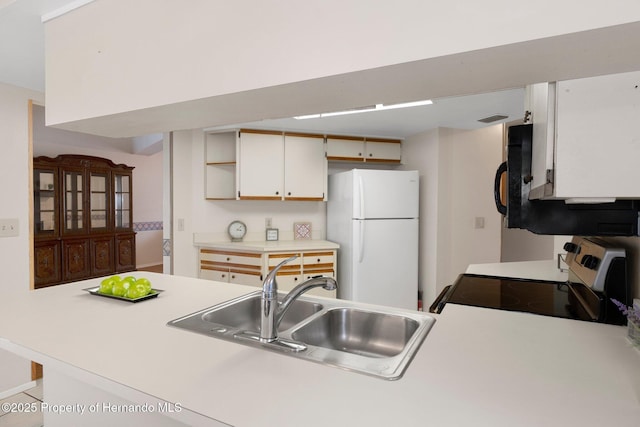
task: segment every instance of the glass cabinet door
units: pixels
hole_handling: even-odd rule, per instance
[[[38,169],[34,169],[34,230],[36,235],[51,235],[56,234],[56,205],[55,201],[56,181],[56,175],[54,170]]]
[[[115,188],[114,194],[115,200],[115,227],[118,228],[130,229],[132,227],[132,223],[131,176],[129,175],[114,174]]]
[[[63,200],[63,216],[64,232],[78,232],[84,230],[84,208],[83,204],[84,184],[84,176],[82,172],[76,171],[64,171]]]
[[[105,230],[108,228],[109,221],[108,214],[109,210],[108,187],[108,174],[92,172],[90,176],[90,227],[92,231]]]

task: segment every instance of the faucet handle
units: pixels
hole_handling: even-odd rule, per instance
[[[263,283],[263,294],[271,297],[275,297],[277,293],[277,287],[276,276],[279,269],[287,263],[299,257],[295,255],[282,261],[269,272]]]

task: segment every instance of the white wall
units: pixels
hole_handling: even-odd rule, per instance
[[[135,167],[133,174],[133,223],[140,228],[136,235],[136,263],[138,268],[162,264],[162,230],[156,227],[157,223],[162,223],[162,197],[163,193],[162,180],[163,173],[162,166],[162,153],[147,155],[132,154],[132,141],[97,137],[93,135],[83,134],[45,127],[45,107],[35,106],[33,118],[34,122],[33,151],[34,157],[41,156],[55,157],[61,154],[77,154],[88,155],[106,158],[116,163],[121,163]]]
[[[2,166],[0,172],[0,219],[17,218],[19,222],[19,236],[0,238],[0,263],[3,279],[0,283],[1,298],[11,298],[11,292],[29,292],[31,263],[30,254],[31,242],[29,237],[30,217],[29,213],[30,193],[29,189],[30,175],[30,153],[28,115],[28,104],[29,98],[41,103],[45,97],[40,93],[0,83],[0,138],[2,149]],[[30,362],[0,350],[0,393],[30,381]]]
[[[186,8],[182,2],[99,0],[45,23],[48,124],[68,123],[68,128],[132,135],[236,123],[369,105],[474,93],[524,86],[528,83],[557,80],[632,70],[639,66],[634,55],[640,45],[640,3],[630,0],[616,0],[616,7],[587,6],[580,0],[539,0],[534,6],[514,8],[513,2],[505,0],[438,2],[407,0],[374,3],[364,0],[309,2],[286,0],[275,2],[240,2],[191,0]],[[149,64],[163,64],[149,72]],[[602,60],[603,49],[607,49],[606,61]]]
[[[554,259],[554,236],[548,235],[537,235],[527,230],[502,228],[502,243],[501,262],[510,262]]]
[[[501,217],[495,209],[492,186],[495,170],[501,161],[502,126],[498,125],[474,131],[467,131],[442,128],[413,136],[407,139],[403,146],[403,157],[406,161],[404,169],[418,169],[421,175],[420,284],[426,309],[445,286],[452,283],[458,275],[464,272],[470,263],[500,262]],[[475,217],[484,218],[484,228],[475,228]]]

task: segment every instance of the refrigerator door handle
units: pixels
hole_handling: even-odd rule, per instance
[[[363,177],[358,175],[359,202],[359,211],[357,215],[357,218],[366,218],[364,210],[365,210],[364,195],[364,186]]]
[[[365,249],[364,242],[364,232],[365,222],[362,220],[360,220],[359,223],[360,234],[359,239],[359,263],[362,263],[364,256],[364,247]]]

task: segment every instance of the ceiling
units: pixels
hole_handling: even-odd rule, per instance
[[[302,120],[291,118],[237,124],[235,127],[243,127],[325,133],[330,134],[344,134],[368,136],[404,138],[438,127],[446,127],[470,130],[505,122],[522,119],[524,111],[524,89],[515,89],[483,94],[435,99],[432,105],[399,109],[386,110]],[[507,118],[489,123],[484,123],[477,120],[497,115],[507,116]],[[235,126],[224,126],[227,128]]]
[[[434,99],[432,105],[402,109],[389,110],[305,120],[288,119],[270,120],[248,123],[235,123],[224,127],[250,127],[268,129],[283,129],[299,131],[404,138],[436,127],[449,127],[463,129],[474,129],[488,125],[477,121],[483,118],[495,115],[505,115],[509,118],[491,124],[519,119],[523,116],[524,89],[513,89],[497,92],[439,99]],[[44,92],[44,32],[41,17],[72,6],[85,4],[88,0],[0,0],[0,74],[0,82]]]

